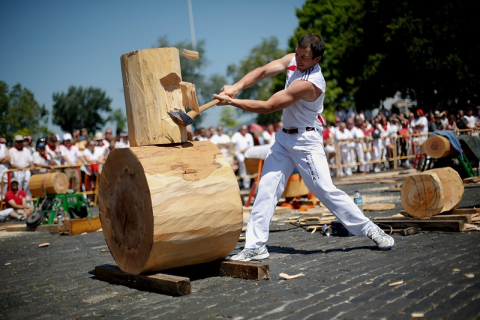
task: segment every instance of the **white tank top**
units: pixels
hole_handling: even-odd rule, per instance
[[[312,82],[318,89],[322,90],[322,94],[314,101],[310,102],[302,99],[287,108],[283,109],[283,120],[284,128],[288,129],[297,128],[314,127],[320,131],[323,131],[323,123],[320,118],[324,108],[323,104],[326,87],[326,83],[320,68],[318,64],[302,73],[297,69],[295,55],[288,66],[286,79],[285,90],[294,81],[300,80]]]

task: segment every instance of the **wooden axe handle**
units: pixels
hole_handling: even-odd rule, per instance
[[[200,113],[219,103],[221,101],[217,99],[215,99],[199,107],[199,109]],[[198,114],[200,114],[193,110],[190,111],[186,114],[192,118],[192,119],[198,115]]]

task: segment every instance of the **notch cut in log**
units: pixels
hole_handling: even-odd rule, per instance
[[[429,156],[437,159],[445,157],[455,153],[457,151],[453,148],[451,148],[450,142],[446,137],[438,135],[434,135],[429,137],[422,146],[424,152]]]
[[[182,92],[183,100],[183,105],[184,107],[188,107],[198,113],[200,113],[198,101],[196,93],[195,85],[191,83],[187,82],[181,82],[180,84]]]
[[[419,218],[427,218],[452,209],[456,207],[462,200],[464,191],[462,180],[456,171],[451,168],[448,167],[426,171],[420,174],[407,177],[401,187],[401,203],[406,212],[411,216]]]
[[[177,126],[168,115],[168,111],[179,109],[184,111],[182,100],[182,92],[180,84],[182,78],[178,48],[154,48],[152,49],[140,50],[127,53],[121,56],[121,65],[130,145],[134,146],[179,143],[187,141],[187,135],[186,128]]]
[[[38,197],[45,196],[48,194],[65,194],[68,190],[69,182],[67,177],[65,173],[59,172],[48,172],[50,173],[32,175],[31,180],[30,178],[29,186],[32,196],[36,198]]]
[[[243,223],[242,204],[237,181],[229,163],[218,148],[209,141],[196,141],[179,145],[134,147],[113,150],[104,165],[98,190],[100,218],[104,236],[114,259],[122,271],[134,274],[202,263],[224,258],[234,249],[240,235]]]

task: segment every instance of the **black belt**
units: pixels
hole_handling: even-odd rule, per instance
[[[298,129],[299,128],[288,129],[282,128],[282,131],[288,134],[295,134],[299,132]],[[307,127],[306,126],[305,131],[313,131],[316,129],[313,127]]]

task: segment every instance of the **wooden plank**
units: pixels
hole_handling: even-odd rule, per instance
[[[423,231],[453,231],[458,232],[464,230],[464,221],[460,220],[434,220],[430,219],[426,220],[410,219],[397,220],[391,219],[386,219],[384,220],[374,220],[373,222],[378,225],[380,223],[382,228],[389,226],[395,229],[398,229],[412,227],[419,227]]]
[[[424,220],[449,220],[447,221],[456,220],[461,220],[465,222],[463,223],[472,223],[472,215],[468,214],[460,214],[456,215],[439,215],[430,217]],[[381,217],[373,218],[374,221],[379,220],[418,220],[418,219],[407,217],[392,216],[390,217]]]
[[[189,278],[171,275],[161,274],[159,273],[151,275],[134,275],[123,272],[117,266],[105,264],[100,266],[95,266],[95,276],[101,280],[116,284],[124,285],[133,288],[145,291],[160,293],[164,293],[176,296],[181,296],[191,294],[191,286]]]
[[[58,230],[60,234],[67,234],[71,235],[80,234],[86,232],[95,232],[101,228],[100,217],[96,217],[77,219],[67,219],[61,222],[65,223],[59,223]]]
[[[269,271],[269,265],[266,263],[255,262],[237,261],[222,261],[220,266],[219,275],[250,280],[261,280],[265,278],[269,280],[271,279]]]
[[[8,232],[20,232],[29,231],[52,232],[58,232],[58,224],[53,224],[49,225],[41,225],[35,228],[31,228],[26,226],[27,225],[19,226],[15,226],[7,227],[6,230]]]

